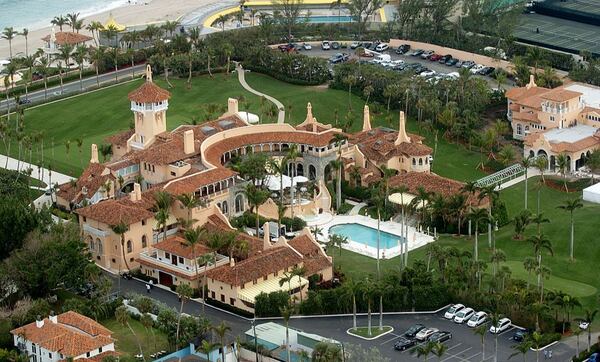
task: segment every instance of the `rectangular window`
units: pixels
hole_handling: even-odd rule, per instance
[[[142,226],[145,226],[146,224],[146,220],[142,220],[141,224],[142,222]]]
[[[170,172],[171,176],[176,176],[176,173],[173,171]]]
[[[171,257],[170,254],[170,253],[165,252],[165,258],[169,259]]]
[[[221,296],[221,302],[225,303],[223,302],[225,302],[225,297],[222,293]]]
[[[181,257],[179,257],[179,263],[183,264],[184,263],[184,259]]]
[[[235,303],[235,299],[234,298],[230,298],[230,305],[234,305]]]
[[[215,299],[215,293],[213,290],[211,293],[211,298],[214,299]]]
[[[48,354],[50,359],[52,359],[52,353],[49,352]]]

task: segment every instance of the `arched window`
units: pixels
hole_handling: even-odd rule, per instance
[[[238,194],[235,198],[235,213],[240,213],[244,211],[244,198],[242,194]]]
[[[129,240],[127,242],[127,253],[131,253],[132,251],[132,242],[133,241]]]
[[[143,235],[142,238],[142,247],[145,248],[147,247],[147,239],[146,235]]]
[[[419,166],[422,166],[423,165],[423,161],[422,158],[419,158]]]
[[[304,176],[304,168],[302,164],[300,163],[298,163],[296,167],[296,175],[299,176]]]
[[[223,201],[222,206],[222,210],[223,214],[228,214],[228,205],[227,201]]]
[[[316,169],[314,165],[309,165],[309,179],[312,180],[316,180]]]
[[[94,250],[94,241],[93,237],[89,236],[88,244],[89,248],[89,250],[93,252]]]
[[[101,240],[97,238],[96,240],[96,244],[99,256],[100,255],[104,254],[103,253],[103,247],[102,242]]]
[[[412,165],[415,166],[416,166],[416,159],[414,158],[412,158]]]

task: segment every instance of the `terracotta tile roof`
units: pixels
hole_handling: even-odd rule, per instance
[[[569,153],[582,151],[591,147],[600,145],[600,138],[596,136],[591,136],[572,143],[568,142],[550,143],[553,152],[558,153],[569,152]]]
[[[190,175],[181,177],[168,182],[163,187],[163,189],[174,195],[177,195],[194,192],[204,186],[208,185],[234,177],[237,173],[225,167],[219,166],[212,169],[194,172]]]
[[[589,113],[593,113],[600,114],[600,110],[599,108],[589,107],[591,106],[587,106],[580,112],[583,114]]]
[[[582,93],[565,89],[560,88],[556,88],[542,94],[541,98],[557,102],[562,102],[576,98],[582,95]]]
[[[188,245],[186,241],[182,236],[178,235],[173,235],[162,241],[157,243],[153,245],[153,248],[165,251],[175,255],[180,256],[186,259],[193,260],[193,252],[192,247]],[[211,249],[199,242],[194,246],[196,258],[203,255],[211,252]]]
[[[539,119],[537,117],[537,113],[523,112],[513,112],[512,116],[514,120],[526,121],[528,122],[537,123],[541,123]]]
[[[524,144],[528,146],[532,146],[535,141],[537,141],[538,138],[542,136],[542,133],[540,132],[534,132],[530,133],[524,137]]]
[[[81,43],[92,40],[93,38],[85,35],[74,32],[55,32],[56,39],[55,44],[62,46],[67,44],[71,45],[75,45]],[[49,42],[51,36],[50,34],[40,39],[45,42]]]
[[[404,142],[398,145],[394,145],[397,138],[398,132],[392,129],[380,127],[369,131],[363,131],[353,135],[350,138],[350,142],[357,145],[367,158],[379,162],[383,162],[397,156],[424,156],[429,155],[433,152],[431,148],[421,143],[423,139],[420,135],[408,134],[411,140],[410,143]]]
[[[171,95],[169,91],[163,89],[151,81],[147,81],[136,89],[128,94],[128,97],[130,101],[142,103],[156,103],[167,100],[169,99]]]
[[[148,210],[149,201],[143,200],[134,203],[127,197],[118,200],[112,199],[102,201],[96,204],[81,208],[75,210],[75,213],[90,219],[104,223],[108,225],[116,225],[122,222],[129,225],[154,217],[154,213]]]
[[[47,318],[43,319],[43,326],[38,328],[35,322],[26,325],[15,329],[10,332],[14,335],[22,335],[28,340],[50,351],[59,352],[68,357],[75,357],[105,346],[115,342],[111,337],[112,332],[91,319],[73,312],[68,312],[63,315],[59,315],[57,323],[54,323]]]
[[[230,285],[239,286],[252,281],[285,269],[290,269],[296,265],[302,263],[302,258],[294,251],[288,247],[283,246],[268,249],[257,255],[236,263],[235,266],[225,265],[212,269],[207,272],[207,277]]]
[[[516,87],[508,90],[505,94],[506,98],[516,101],[520,100],[520,99],[525,97],[529,97],[533,95],[537,95],[542,94],[550,90],[550,89],[543,87],[533,87],[529,89],[525,87]]]
[[[464,183],[451,179],[447,178],[431,173],[407,172],[409,173],[402,173],[394,176],[389,179],[389,183],[390,189],[404,184],[408,189],[408,193],[415,195],[417,195],[419,187],[423,187],[428,192],[441,195],[445,197],[449,197],[455,194],[461,193]],[[477,195],[468,195],[468,203],[472,205],[480,205]]]
[[[522,98],[522,99],[518,101],[518,105],[519,104],[525,107],[530,108],[537,110],[541,110],[541,106],[543,101],[541,97],[538,95],[533,95],[531,96]]]
[[[87,358],[81,358],[76,360],[79,362],[102,362],[104,358],[114,356],[112,357],[117,357],[121,354],[115,351],[107,351],[99,354],[93,357]],[[61,360],[61,362],[65,361],[66,362],[68,360],[64,359],[66,360]]]
[[[111,144],[123,146],[126,145],[127,141],[135,132],[135,130],[130,129],[113,135],[105,138],[106,142]]]
[[[60,184],[56,194],[69,202],[79,203],[85,198],[91,198],[101,187],[105,185],[107,181],[114,181],[116,179],[105,166],[99,163],[90,163],[86,169],[83,172],[74,185],[70,181],[61,185]]]
[[[301,235],[294,238],[288,242],[289,246],[290,246],[303,255],[303,265],[306,270],[305,276],[309,276],[319,273],[325,269],[332,267],[332,263],[326,256],[318,245],[307,235]]]

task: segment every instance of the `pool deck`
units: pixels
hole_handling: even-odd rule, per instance
[[[326,242],[329,238],[329,231],[331,227],[343,224],[358,224],[372,228],[377,230],[377,220],[366,216],[358,215],[335,215],[329,222],[319,225],[322,229],[322,235],[318,239],[322,242]],[[414,250],[434,241],[434,237],[428,235],[417,231],[414,227],[408,226],[408,251]],[[349,240],[349,242],[343,246],[343,248],[373,258],[377,258],[377,248],[353,240]],[[402,229],[400,223],[389,221],[382,221],[380,224],[380,230],[398,236],[402,235]],[[394,247],[385,249],[380,249],[380,259],[390,259],[401,254],[401,247],[398,245]]]

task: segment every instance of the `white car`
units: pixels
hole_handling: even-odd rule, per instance
[[[439,331],[437,328],[425,328],[417,333],[415,337],[416,339],[420,341],[424,341],[429,338],[432,334]]]
[[[467,325],[468,326],[474,328],[479,326],[487,321],[487,313],[480,311],[475,314],[468,320]]]
[[[427,59],[432,55],[434,54],[434,51],[430,50],[428,50],[424,52],[419,56],[423,59]]]
[[[582,330],[587,330],[589,327],[589,322],[588,322],[584,320],[583,320],[579,322],[579,328]]]
[[[329,50],[331,49],[330,42],[328,41],[323,41],[321,45],[322,50]]]
[[[467,321],[473,316],[474,312],[475,311],[471,308],[467,307],[459,311],[453,319],[455,323],[463,323]]]
[[[381,52],[385,51],[389,49],[389,45],[386,43],[381,43],[377,45],[375,50],[379,52]]]
[[[511,327],[511,320],[507,318],[503,318],[499,320],[497,325],[494,325],[490,326],[489,331],[494,334],[499,334],[505,331]]]
[[[446,74],[446,77],[449,79],[456,79],[460,78],[460,74],[457,72],[453,72]]]
[[[428,70],[426,71],[425,71],[419,74],[420,77],[430,77],[435,75],[436,73],[436,72],[432,70]]]
[[[452,306],[445,312],[444,317],[444,318],[449,319],[453,319],[459,311],[465,308],[466,307],[462,304],[456,304]]]
[[[484,66],[480,64],[476,64],[471,68],[470,69],[471,74],[478,74],[484,67]]]
[[[303,43],[303,49],[306,50],[312,50],[312,46],[311,45],[307,43]]]

